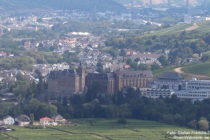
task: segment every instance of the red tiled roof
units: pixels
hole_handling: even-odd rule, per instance
[[[42,117],[44,118],[40,118],[40,120],[50,121],[54,120],[48,117]]]

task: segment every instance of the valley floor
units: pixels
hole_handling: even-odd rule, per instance
[[[127,120],[127,124],[121,124],[117,123],[117,120],[94,119],[81,119],[75,120],[76,126],[69,126],[53,127],[42,129],[32,129],[16,127],[12,127],[16,131],[5,133],[0,133],[0,140],[9,140],[7,139],[14,140],[129,140],[166,140],[171,138],[168,134],[169,132],[180,131],[191,131],[191,130],[184,128],[179,127],[155,122],[138,120]]]

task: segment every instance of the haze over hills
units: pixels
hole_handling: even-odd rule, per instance
[[[135,2],[136,4],[136,2],[140,3],[149,4],[150,2],[150,0],[115,0],[117,1],[124,4],[128,3],[132,2],[130,3]],[[152,4],[156,5],[161,4],[167,4],[168,2],[168,0],[152,0]],[[175,4],[182,5],[186,3],[186,0],[170,0],[171,3]],[[201,3],[202,3],[203,0],[189,0],[189,3],[192,5],[197,5]]]
[[[97,10],[103,11],[108,10],[119,11],[124,9],[123,6],[116,2],[112,0],[1,0],[0,3],[0,10],[10,10],[33,9],[37,9],[35,8],[44,9],[49,9],[64,10],[68,9],[75,10],[86,10],[90,11]]]
[[[159,4],[164,3],[168,3],[168,0],[152,0],[153,4]],[[183,3],[187,0],[170,0],[170,2],[177,4]],[[196,4],[201,0],[189,0],[189,3],[192,4]],[[140,0],[145,3],[149,3],[150,0]]]
[[[73,10],[96,11],[94,10],[101,11],[121,11],[125,9],[122,5],[126,5],[126,3],[138,3],[145,4],[149,3],[150,0],[0,0],[0,12],[8,12],[12,11],[13,12],[19,10],[19,11],[26,10],[31,10],[36,9],[47,10],[51,9],[58,10],[64,10],[68,9]],[[153,5],[160,4],[165,4],[169,1],[167,0],[152,0]],[[181,5],[185,4],[185,0],[171,0],[171,3],[179,5],[180,3]],[[190,4],[194,5],[197,4],[202,3],[201,0],[189,0]],[[208,1],[205,7],[209,9],[208,4],[209,6]]]

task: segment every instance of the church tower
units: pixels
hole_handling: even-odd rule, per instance
[[[85,88],[85,80],[86,74],[85,69],[80,62],[79,68],[78,66],[77,72],[79,76],[79,89],[80,93],[83,93]]]

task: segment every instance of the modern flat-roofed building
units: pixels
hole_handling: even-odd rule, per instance
[[[199,101],[210,98],[210,80],[198,80],[195,78],[194,78],[191,80],[182,81],[183,83],[183,87],[182,85],[183,90],[179,91],[176,92],[177,97],[184,99],[199,100]]]
[[[147,89],[144,93],[145,96],[148,97],[153,98],[157,98],[161,96],[164,97],[169,97],[174,94],[175,95],[179,98],[184,99],[189,99],[195,101],[202,101],[202,100],[210,98],[210,80],[198,80],[195,78],[194,78],[191,80],[182,80],[177,77],[178,78],[174,77],[175,78],[169,76],[168,74],[164,74],[164,77],[159,78],[156,80],[155,81],[152,87],[154,88]]]
[[[144,92],[144,96],[150,98],[156,99],[157,98],[164,97],[162,98],[169,97],[170,97],[176,93],[172,90],[168,89],[148,89]]]
[[[184,99],[189,99],[195,101],[202,101],[202,100],[210,98],[210,91],[204,90],[181,90],[183,91],[179,91],[174,94],[179,98]]]
[[[166,72],[168,73],[164,73],[159,76],[154,82],[152,86],[152,88],[164,89],[177,90],[181,90],[183,82],[182,83],[183,78],[180,74],[173,72]]]
[[[209,90],[210,92],[210,80],[198,80],[195,78],[194,78],[191,80],[182,81],[183,85],[184,86],[182,86],[184,90]]]

